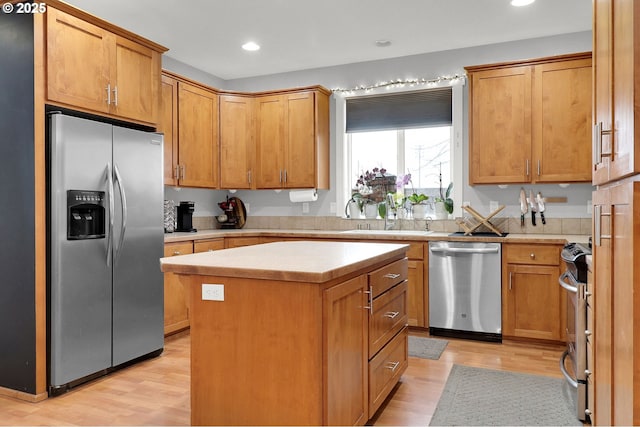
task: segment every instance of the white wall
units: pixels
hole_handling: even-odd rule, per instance
[[[203,80],[202,72],[170,58],[163,59],[163,67],[221,89],[244,91],[260,91],[320,84],[330,89],[339,88],[352,88],[359,85],[372,85],[384,80],[414,78],[430,78],[464,72],[464,66],[533,58],[578,52],[591,51],[592,35],[589,31],[576,33],[425,54],[392,59],[359,63],[243,79],[225,81],[210,75],[208,81]],[[335,103],[331,102],[331,190],[320,190],[318,200],[310,203],[310,213],[302,214],[302,205],[289,202],[287,191],[276,193],[272,190],[238,191],[235,195],[250,205],[249,215],[334,215],[330,211],[331,203],[335,201],[336,154],[335,139]],[[519,185],[512,185],[503,190],[494,185],[469,187],[468,184],[468,98],[465,90],[464,105],[464,186],[456,185],[453,191],[462,191],[462,201],[468,201],[480,212],[489,213],[489,201],[495,200],[507,206],[501,216],[519,216]],[[569,198],[567,204],[549,204],[547,217],[591,217],[586,208],[593,188],[590,184],[575,184],[563,189],[556,185],[525,185],[526,190],[541,191],[544,196],[561,196]],[[165,198],[176,200],[190,200],[196,202],[196,216],[206,216],[220,213],[216,203],[225,199],[226,191],[183,189],[179,191],[166,187]],[[343,212],[344,206],[337,206],[338,213]]]

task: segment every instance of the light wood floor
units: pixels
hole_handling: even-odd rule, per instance
[[[79,387],[69,393],[37,403],[28,403],[0,396],[0,425],[190,425],[189,380],[190,339],[188,334],[182,333],[167,339],[164,353],[159,357],[145,361]],[[449,344],[438,361],[410,358],[408,368],[401,381],[390,398],[372,421],[374,425],[428,425],[443,389],[451,367],[456,364],[560,377],[558,361],[562,351],[562,346],[524,344],[513,342],[497,344],[463,340],[449,339]],[[412,335],[427,335],[413,331]]]

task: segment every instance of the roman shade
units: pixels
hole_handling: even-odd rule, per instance
[[[346,100],[346,132],[358,132],[440,126],[452,125],[452,87],[446,87],[419,91],[359,97]]]

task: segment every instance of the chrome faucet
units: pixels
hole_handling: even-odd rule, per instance
[[[385,221],[384,230],[392,230],[396,223],[396,217],[397,207],[393,198],[393,194],[389,193],[385,201],[385,212],[384,219]],[[391,215],[393,215],[393,219],[390,218]]]

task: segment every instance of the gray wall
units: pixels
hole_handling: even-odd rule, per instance
[[[352,88],[359,85],[371,85],[381,81],[402,78],[430,78],[464,72],[464,66],[533,58],[578,52],[591,51],[592,33],[588,31],[556,36],[532,39],[383,60],[358,63],[251,78],[224,81],[211,75],[206,83],[222,89],[251,92],[320,84],[330,89],[341,88]],[[507,206],[502,216],[519,216],[518,194],[521,185],[512,185],[504,190],[492,185],[470,187],[466,184],[468,180],[468,102],[465,90],[464,107],[464,186],[457,185],[453,191],[462,191],[462,200],[467,201],[479,211],[489,213],[489,201],[496,201]],[[541,191],[544,196],[563,196],[568,198],[567,204],[548,205],[547,217],[590,217],[587,207],[591,197],[592,186],[588,184],[574,184],[565,189],[556,185],[527,185],[526,190]],[[289,202],[287,191],[276,193],[271,190],[238,191],[235,195],[250,205],[249,215],[302,215],[302,205]],[[204,216],[221,213],[215,204],[223,200],[228,192],[222,191],[166,188],[165,196],[176,201],[191,200],[196,202],[196,216]],[[318,201],[310,203],[310,212],[304,215],[334,215],[330,211],[331,203],[335,201],[335,120],[335,108],[332,102],[331,111],[331,180],[332,190],[319,190]],[[204,82],[199,76],[202,72],[167,57],[163,62],[164,68]],[[338,206],[337,211],[342,212],[344,207]]]

